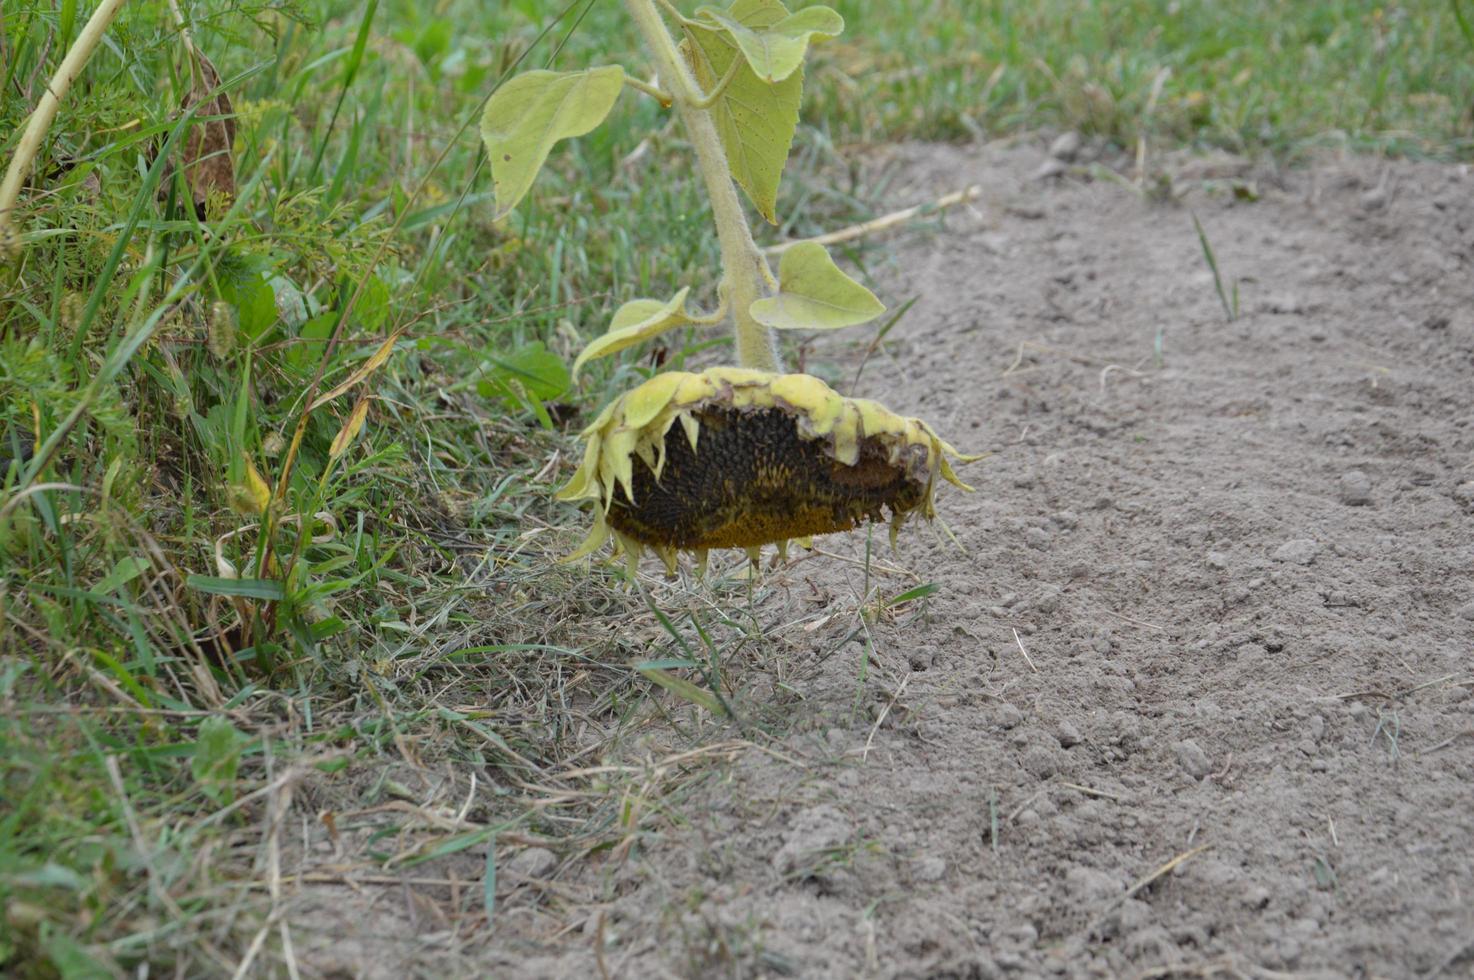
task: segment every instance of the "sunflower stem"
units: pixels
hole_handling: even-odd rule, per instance
[[[708,110],[701,107],[706,97],[680,54],[652,0],[624,0],[654,62],[662,86],[671,96],[694,148],[713,211],[723,263],[722,292],[732,312],[739,366],[776,372],[782,369],[773,332],[753,319],[749,311],[753,302],[768,295],[776,283],[761,251],[756,247],[717,130]]]

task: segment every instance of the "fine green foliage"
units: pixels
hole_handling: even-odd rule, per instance
[[[1469,44],[1471,51],[1474,51],[1474,27],[1464,9],[1462,0],[1450,0],[1450,5],[1455,19],[1461,33]]]
[[[1237,318],[1239,311],[1239,293],[1237,279],[1231,284],[1231,291],[1226,289],[1216,256],[1206,232],[1197,216],[1193,213],[1192,220],[1204,257],[1212,276],[1215,290],[1228,322],[1232,322]]]

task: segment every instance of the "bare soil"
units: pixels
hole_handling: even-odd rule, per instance
[[[922,297],[865,367],[859,393],[927,419],[963,449],[992,454],[964,471],[976,494],[943,493],[938,507],[956,540],[912,527],[893,556],[877,532],[867,578],[863,533],[820,541],[825,551],[768,572],[767,614],[788,624],[776,656],[727,664],[726,682],[750,729],[707,720],[701,738],[736,745],[627,845],[575,860],[506,845],[497,922],[488,935],[457,934],[454,972],[503,976],[728,977],[1474,976],[1474,178],[1467,167],[1345,158],[1286,173],[1230,161],[1169,161],[1178,184],[1148,181],[1156,197],[1088,167],[1039,176],[1043,145],[890,149],[870,166],[893,177],[897,207],[980,183],[980,200],[896,237],[879,277],[890,305]],[[366,975],[440,974],[410,902],[397,889],[298,936],[305,963]],[[848,381],[864,345],[836,337],[809,353],[809,367]],[[860,615],[867,582],[885,598],[934,582],[934,595]],[[1200,217],[1223,277],[1221,302],[1190,215]]]

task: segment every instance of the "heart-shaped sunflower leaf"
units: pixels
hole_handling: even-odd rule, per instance
[[[733,177],[765,220],[776,225],[776,202],[779,185],[798,120],[802,88],[802,70],[795,70],[778,83],[771,83],[761,78],[744,62],[710,109]],[[733,37],[725,29],[693,20],[682,24],[686,37],[681,48],[700,84],[708,91],[714,90],[736,59],[744,59]],[[736,0],[725,13],[729,18],[749,29],[760,31],[791,16],[779,0]]]
[[[750,314],[760,323],[774,329],[828,330],[857,325],[869,321],[884,312],[885,307],[872,292],[839,269],[821,244],[805,241],[788,248],[780,258],[778,295],[757,300],[750,306]]]
[[[716,7],[706,6],[697,10],[697,16],[726,32],[736,43],[753,72],[761,79],[769,83],[777,83],[791,76],[802,64],[811,40],[825,40],[838,36],[844,30],[844,20],[835,10],[822,6],[807,7],[764,27],[748,26],[729,12]]]
[[[671,300],[637,299],[625,303],[616,312],[606,333],[589,344],[577,358],[572,368],[575,380],[580,369],[587,361],[614,353],[652,338],[666,331],[695,322],[685,310],[684,303],[690,287],[683,287]]]
[[[481,122],[481,133],[490,158],[498,219],[509,213],[528,191],[552,147],[559,140],[584,135],[599,125],[610,111],[624,83],[624,70],[617,66],[606,66],[575,72],[529,71],[512,79],[498,89],[487,103]]]

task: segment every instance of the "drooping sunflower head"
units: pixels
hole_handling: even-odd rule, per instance
[[[587,556],[612,537],[633,567],[647,546],[673,571],[679,550],[693,551],[703,564],[709,548],[739,547],[755,558],[760,546],[853,528],[865,521],[883,521],[888,510],[892,539],[911,513],[933,518],[937,477],[970,491],[957,477],[948,460],[971,461],[940,438],[925,422],[896,415],[875,401],[842,397],[817,378],[802,374],[779,374],[735,368],[713,368],[701,373],[671,372],[660,374],[610,403],[581,435],[587,444],[581,466],[558,495],[560,500],[595,500],[594,528],[572,558]]]

